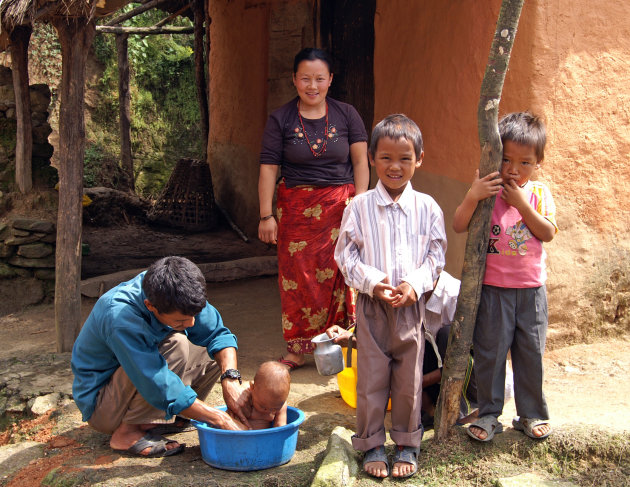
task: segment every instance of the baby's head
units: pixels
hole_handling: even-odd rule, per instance
[[[526,183],[543,161],[546,142],[546,128],[541,118],[528,112],[515,112],[504,116],[499,123],[499,131],[503,147],[503,161],[501,167],[501,176],[505,184],[512,179],[520,186]]]
[[[254,382],[251,388],[252,400],[252,405],[257,411],[265,413],[277,413],[282,407],[286,401],[289,393],[291,379],[287,367],[278,362],[272,361],[267,361],[260,365],[254,378]]]

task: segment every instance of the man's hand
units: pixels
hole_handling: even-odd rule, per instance
[[[211,406],[196,398],[192,405],[178,413],[184,417],[194,419],[198,421],[207,423],[217,428],[232,430],[237,430],[241,429],[227,413]]]
[[[229,414],[216,408],[216,417],[211,420],[206,422],[209,422],[213,427],[228,430],[243,430],[232,418]]]
[[[251,392],[249,387],[240,385],[237,379],[224,379],[221,384],[223,389],[223,396],[228,409],[232,411],[242,423],[249,427],[251,427],[247,419],[251,414]]]

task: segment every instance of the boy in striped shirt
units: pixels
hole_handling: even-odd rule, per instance
[[[358,373],[357,382],[357,431],[353,438],[353,447],[365,453],[363,464],[366,473],[375,477],[389,476],[389,463],[384,449],[385,437],[384,417],[390,393],[392,402],[390,437],[396,446],[391,476],[401,478],[412,476],[417,471],[417,458],[423,433],[421,414],[424,338],[423,322],[425,312],[423,294],[431,290],[445,263],[446,241],[443,213],[432,197],[413,190],[410,181],[416,169],[420,167],[424,155],[421,132],[415,123],[404,115],[389,115],[374,128],[369,149],[370,164],[374,167],[379,180],[374,189],[356,196],[345,210],[335,251],[335,259],[348,285],[358,290],[357,309]]]
[[[511,351],[514,379],[515,402],[518,416],[512,421],[513,427],[536,439],[546,438],[551,432],[548,409],[542,389],[543,377],[543,358],[547,327],[547,312],[545,254],[542,243],[553,239],[557,231],[554,202],[549,190],[542,182],[529,180],[543,160],[546,137],[545,125],[540,118],[527,112],[507,114],[498,124],[503,146],[503,158],[500,172],[494,172],[480,179],[477,171],[469,192],[455,212],[453,227],[456,232],[467,231],[470,220],[479,201],[496,195],[492,217],[484,280],[473,338],[479,419],[468,428],[468,435],[478,441],[490,441],[496,433],[501,433],[504,427],[498,420],[503,408],[506,354]]]

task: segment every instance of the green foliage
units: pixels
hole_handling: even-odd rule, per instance
[[[184,157],[199,157],[202,152],[199,109],[196,92],[193,49],[193,35],[154,35],[148,36],[130,35],[128,41],[128,53],[131,77],[130,83],[131,103],[131,123],[132,151],[137,192],[149,196],[158,194],[169,177],[178,159]],[[99,99],[92,113],[92,121],[87,125],[88,145],[86,149],[86,184],[96,182],[97,166],[104,160],[120,160],[118,81],[118,72],[115,36],[102,34],[95,37],[94,48],[95,57],[105,67],[98,83]],[[163,11],[152,10],[129,20],[124,24],[130,26],[152,26],[167,15]],[[169,24],[174,25],[191,25],[188,19],[179,18]],[[134,5],[127,5],[123,11],[128,11]]]
[[[29,50],[29,63],[36,65],[46,79],[61,79],[62,64],[61,47],[55,30],[52,25],[38,22],[34,24]]]

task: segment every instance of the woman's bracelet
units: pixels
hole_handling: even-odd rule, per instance
[[[260,221],[265,221],[269,219],[274,217],[274,214],[271,214],[260,218]]]

